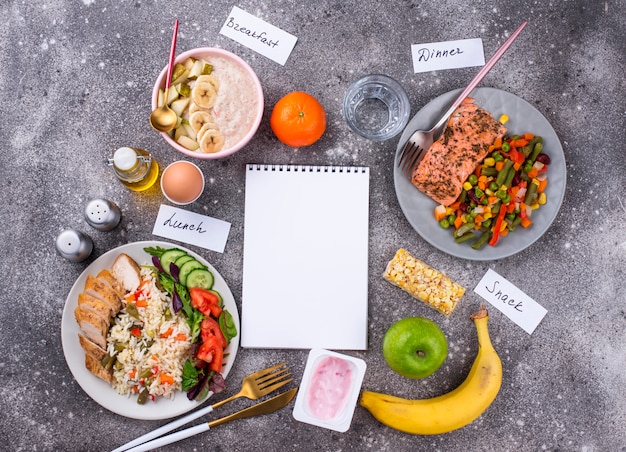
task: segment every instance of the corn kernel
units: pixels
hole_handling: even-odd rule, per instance
[[[495,166],[495,159],[491,157],[484,159],[484,165],[487,167],[491,167]]]
[[[546,196],[545,192],[543,192],[539,195],[538,200],[538,204],[542,205],[546,204],[547,200],[547,196]]]
[[[493,214],[490,212],[488,212],[484,214],[483,217],[486,221],[486,219],[490,219],[493,218]]]
[[[502,114],[499,118],[499,122],[502,124],[506,124],[509,120],[509,119],[508,115],[504,114]]]
[[[467,181],[463,184],[463,188],[467,191],[471,190],[472,189],[472,185],[468,182]]]

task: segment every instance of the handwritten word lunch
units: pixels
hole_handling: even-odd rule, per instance
[[[274,40],[268,38],[267,33],[264,31],[258,32],[249,28],[241,26],[239,23],[236,23],[234,17],[230,17],[225,25],[225,26],[250,37],[257,40],[262,43],[269,47],[274,48],[279,45],[279,40],[274,41]]]
[[[208,231],[202,227],[203,223],[202,221],[196,225],[192,224],[182,221],[175,220],[176,213],[173,213],[170,218],[167,219],[163,224],[163,225],[171,228],[185,230],[194,231],[198,233],[202,234]]]

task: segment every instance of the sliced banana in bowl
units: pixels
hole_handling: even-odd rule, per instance
[[[221,49],[211,48],[198,48],[181,54],[176,58],[168,100],[164,98],[164,80],[166,76],[166,67],[161,73],[153,89],[152,103],[153,109],[166,102],[170,105],[174,102],[178,107],[179,119],[176,130],[162,134],[165,140],[173,147],[188,156],[207,159],[223,158],[238,151],[250,141],[258,129],[262,118],[264,105],[263,92],[259,79],[247,63],[232,53]]]

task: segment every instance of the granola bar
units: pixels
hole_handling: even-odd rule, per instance
[[[465,288],[453,281],[443,273],[430,267],[401,248],[396,253],[394,257],[388,264],[382,276],[386,280],[395,285],[439,311],[446,316],[450,315],[465,292]]]

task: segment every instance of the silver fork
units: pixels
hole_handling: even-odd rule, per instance
[[[410,175],[415,167],[423,158],[426,152],[441,135],[445,129],[449,118],[455,110],[482,80],[495,64],[502,56],[521,32],[528,22],[524,21],[500,47],[460,94],[436,124],[436,125],[429,130],[417,130],[411,135],[400,154],[398,161],[398,167]]]

